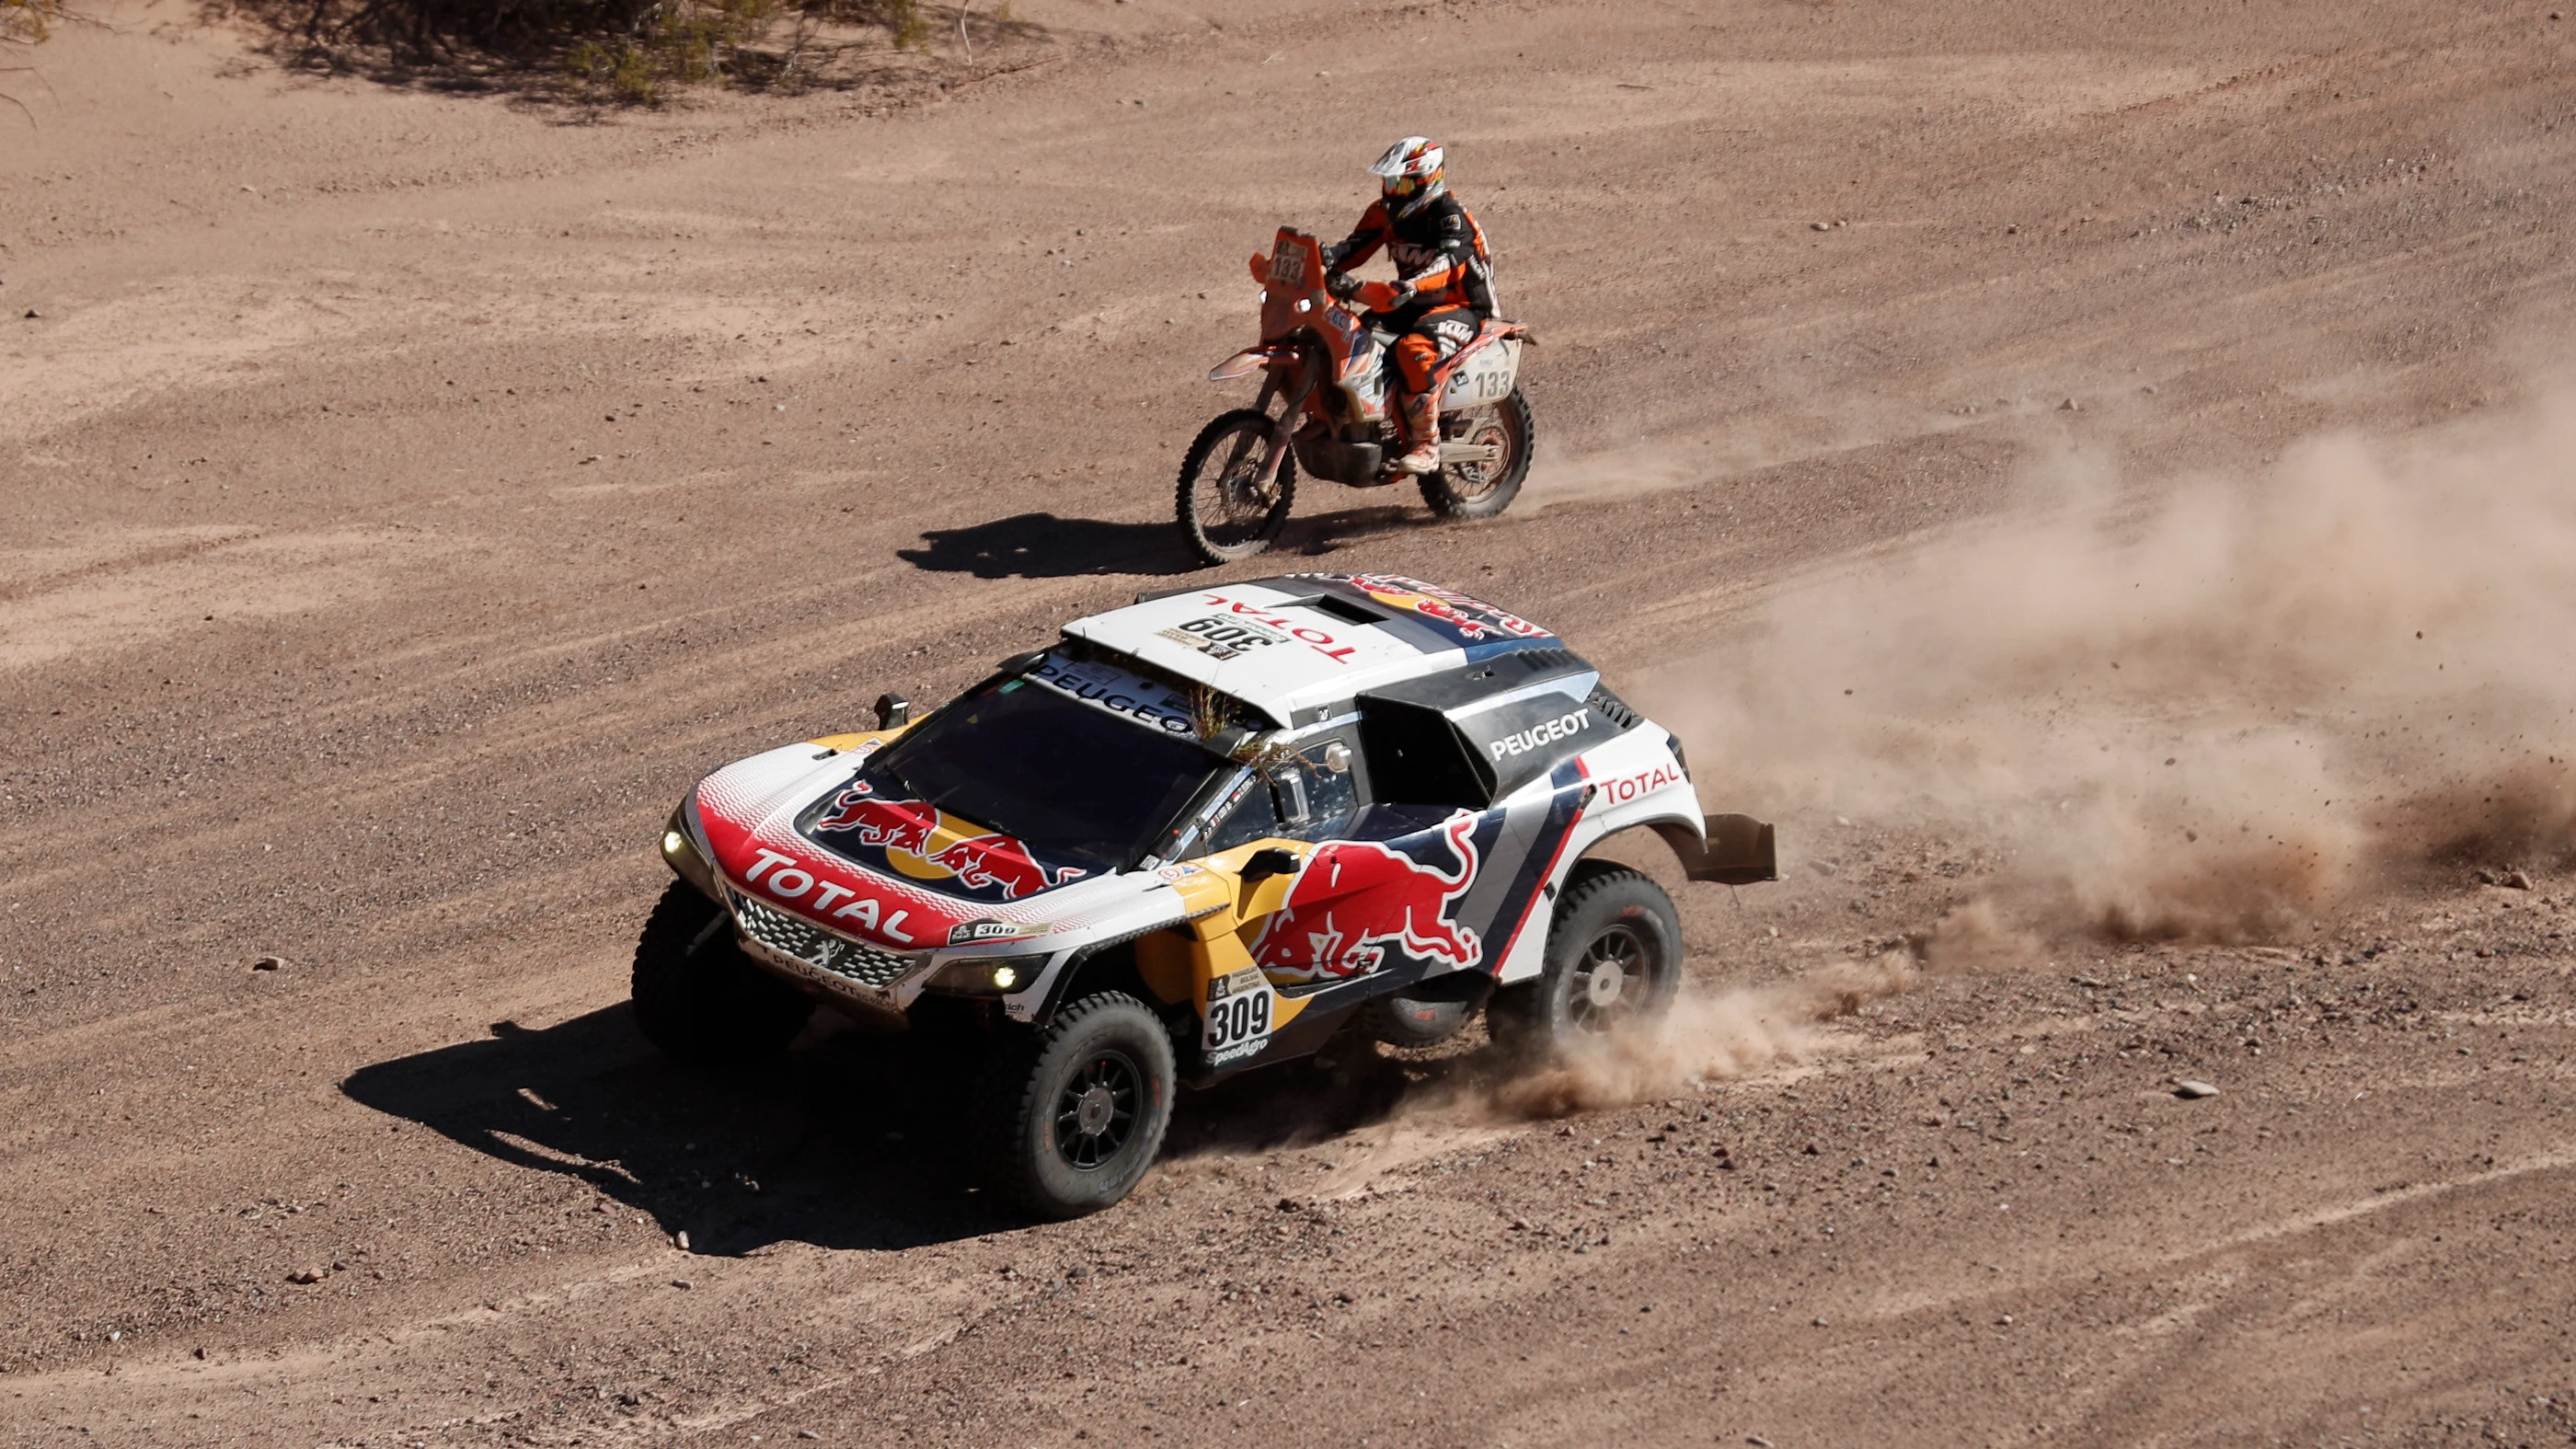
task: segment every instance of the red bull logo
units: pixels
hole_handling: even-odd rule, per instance
[[[923,801],[883,799],[864,781],[850,785],[809,828],[813,834],[835,836],[831,844],[875,847],[888,853],[888,865],[901,874],[929,880],[944,876],[970,892],[998,891],[1002,900],[1017,900],[1087,874],[1073,866],[1048,870],[1016,838],[974,826]]]
[[[1352,575],[1349,580],[1381,603],[1411,611],[1424,618],[1447,626],[1469,644],[1500,636],[1533,639],[1552,637],[1544,629],[1469,596],[1404,576],[1382,575]]]
[[[924,801],[887,801],[874,795],[870,786],[863,782],[850,785],[810,827],[816,833],[849,834],[857,844],[918,854],[924,850],[941,817],[939,812]]]
[[[1459,863],[1455,872],[1443,872],[1378,842],[1337,842],[1315,850],[1292,883],[1284,906],[1268,920],[1251,953],[1263,969],[1308,976],[1354,977],[1377,970],[1391,945],[1410,955],[1466,967],[1481,961],[1482,945],[1475,931],[1451,921],[1449,911],[1472,885],[1480,860],[1472,839],[1478,817],[1462,812],[1440,831]]]

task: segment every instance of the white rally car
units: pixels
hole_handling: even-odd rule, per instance
[[[1703,816],[1678,740],[1631,709],[1549,631],[1463,594],[1397,575],[1314,574],[1181,590],[1083,620],[917,722],[894,695],[878,701],[879,729],[791,745],[741,760],[702,779],[673,814],[661,846],[677,880],[641,935],[632,990],[642,1030],[672,1055],[706,1063],[779,1051],[820,1003],[884,1023],[956,1034],[996,1182],[1036,1213],[1067,1217],[1118,1202],[1159,1149],[1176,1087],[1310,1054],[1344,1029],[1411,1046],[1441,1040],[1483,1010],[1498,1041],[1531,1049],[1662,1009],[1677,986],[1683,946],[1672,901],[1646,875],[1586,853],[1624,830],[1659,832],[1693,880],[1745,883],[1776,878],[1771,827],[1740,815]]]

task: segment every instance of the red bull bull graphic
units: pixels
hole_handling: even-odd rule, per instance
[[[849,843],[884,849],[898,849],[914,854],[922,853],[941,817],[938,811],[924,802],[887,800],[877,796],[865,781],[852,784],[834,799],[829,809],[808,827],[809,833],[846,836]]]
[[[1480,817],[1462,811],[1435,834],[1457,861],[1454,871],[1435,868],[1390,845],[1369,840],[1326,843],[1310,855],[1290,887],[1283,907],[1268,919],[1251,953],[1265,972],[1302,979],[1349,979],[1378,970],[1391,947],[1416,958],[1467,968],[1481,962],[1484,948],[1476,932],[1450,918],[1454,907],[1474,883],[1480,860],[1473,838]]]
[[[960,894],[1012,902],[1087,874],[1079,867],[1043,865],[1017,838],[981,827],[920,800],[883,798],[868,781],[858,780],[843,790],[805,829],[819,843],[846,855],[861,850],[880,852],[887,869]]]

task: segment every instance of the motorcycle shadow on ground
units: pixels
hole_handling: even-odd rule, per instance
[[[925,531],[922,546],[897,549],[896,556],[926,572],[968,573],[982,579],[1070,577],[1088,575],[1175,575],[1203,568],[1170,521],[1120,523],[1036,513],[1023,514],[957,529]],[[1425,526],[1436,520],[1426,507],[1390,503],[1290,519],[1273,553],[1319,555],[1365,538]]]
[[[1025,1227],[1028,1222],[981,1188],[969,1152],[958,1075],[912,1035],[868,1035],[823,1017],[776,1066],[736,1073],[701,1072],[671,1062],[645,1042],[623,1002],[540,1030],[498,1021],[485,1037],[363,1067],[340,1084],[348,1098],[518,1168],[574,1178],[706,1254],[737,1257],[784,1240],[837,1249],[896,1250]],[[1314,1142],[1385,1119],[1411,1090],[1457,1064],[1398,1061],[1359,1045],[1326,1064],[1291,1063],[1180,1097],[1163,1156],[1265,1151]]]

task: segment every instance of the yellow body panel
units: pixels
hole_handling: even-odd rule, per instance
[[[1271,875],[1247,884],[1240,873],[1253,854],[1267,848],[1282,848],[1303,859],[1314,847],[1307,842],[1266,838],[1193,861],[1173,884],[1190,911],[1186,941],[1176,929],[1138,942],[1138,961],[1149,986],[1161,995],[1167,981],[1174,987],[1185,987],[1181,980],[1156,980],[1154,972],[1186,970],[1185,990],[1195,1010],[1205,1017],[1210,981],[1254,966],[1249,948],[1265,919],[1283,907],[1295,873]],[[1276,1032],[1303,1011],[1307,1000],[1282,997],[1275,1002],[1271,1031]],[[1171,945],[1147,948],[1157,937],[1171,941]],[[1158,958],[1157,966],[1146,965],[1149,953]],[[1179,1000],[1178,989],[1168,999]]]
[[[819,747],[845,752],[855,749],[868,742],[889,743],[913,726],[908,724],[888,730],[836,734],[814,739],[808,742]]]

